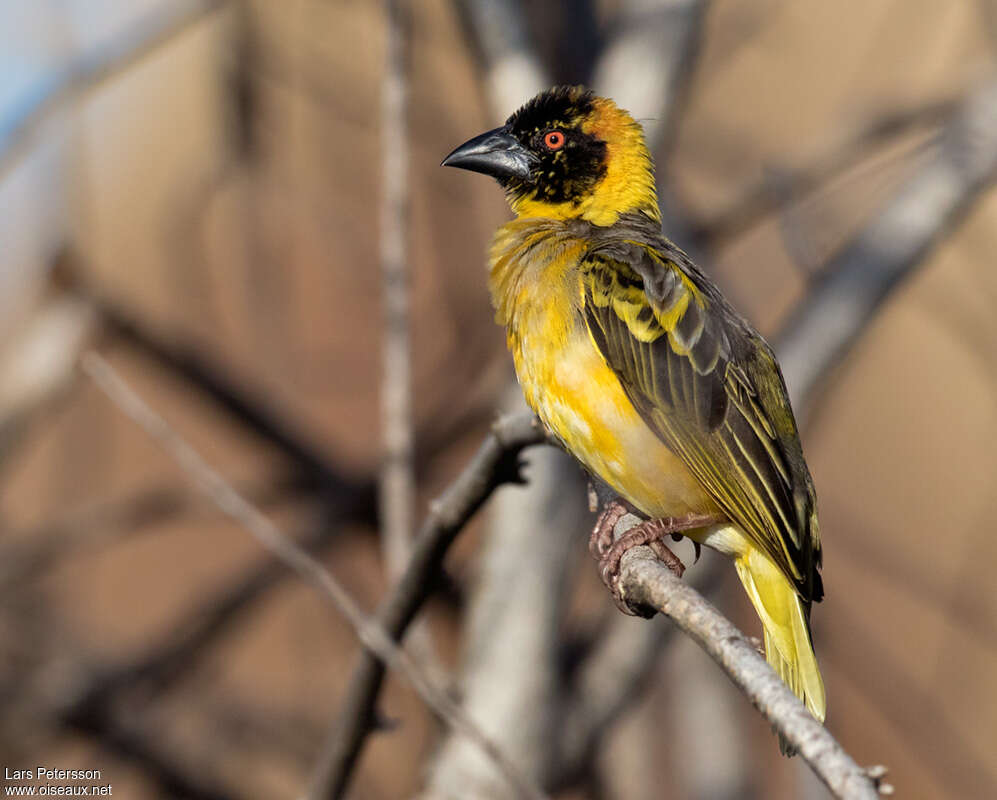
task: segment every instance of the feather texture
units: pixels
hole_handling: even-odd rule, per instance
[[[609,228],[592,228],[592,245],[579,267],[585,320],[593,340],[645,421],[684,462],[732,521],[791,578],[807,604],[823,595],[819,574],[820,546],[812,482],[803,457],[780,371],[768,345],[730,307],[680,250],[665,239],[651,221],[637,218]]]

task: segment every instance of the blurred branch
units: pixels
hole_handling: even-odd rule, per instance
[[[413,544],[410,560],[405,572],[377,612],[376,621],[394,640],[400,640],[411,622],[431,593],[447,550],[463,527],[496,488],[504,483],[520,481],[518,459],[522,448],[545,441],[535,417],[527,414],[498,420],[472,460],[445,492],[430,507],[430,512]],[[385,665],[373,654],[365,651],[359,655],[340,713],[340,724],[327,744],[309,796],[315,800],[323,797],[338,798],[343,794],[366,737],[376,726],[375,706],[384,676]]]
[[[571,697],[564,703],[566,714],[559,727],[562,732],[555,764],[550,778],[551,786],[560,788],[573,782],[588,768],[603,739],[611,729],[613,724],[643,692],[666,645],[675,633],[675,627],[658,622],[650,623],[614,612],[608,631],[599,639],[580,667]],[[722,561],[713,558],[703,569],[690,572],[690,583],[705,595],[709,595],[719,584],[723,576]]]
[[[466,709],[530,777],[547,786],[549,782],[551,743],[558,738],[562,702],[561,643],[567,580],[578,533],[585,525],[584,488],[580,471],[562,451],[544,447],[530,454],[525,487],[510,487],[496,496],[489,509],[487,534],[479,558],[479,568],[462,634],[462,671],[458,689]],[[509,796],[493,766],[470,751],[466,744],[451,736],[441,746],[427,778],[426,797],[459,798],[470,796],[494,798]],[[511,389],[519,397],[518,385]]]
[[[90,707],[85,712],[62,717],[64,723],[78,732],[91,736],[109,751],[120,757],[140,765],[143,770],[167,796],[192,800],[232,800],[233,795],[216,782],[217,778],[206,776],[203,769],[188,769],[183,761],[166,751],[162,743],[162,734],[155,725],[142,725],[136,722],[137,714],[127,721],[115,718],[106,708]]]
[[[485,97],[489,100],[494,117],[502,120],[532,96],[550,85],[550,78],[535,49],[529,32],[524,24],[526,16],[518,0],[458,0],[457,6],[470,32],[476,55],[484,68]]]
[[[0,594],[20,586],[51,567],[54,563],[76,555],[82,550],[108,545],[121,537],[168,522],[184,515],[205,509],[203,502],[194,499],[189,490],[168,487],[145,490],[125,499],[99,504],[57,520],[44,523],[29,531],[19,533],[2,551],[0,562]],[[243,490],[259,505],[266,506],[292,497],[304,489],[299,478],[266,478],[259,486],[248,487]]]
[[[951,119],[953,111],[959,106],[957,101],[947,99],[913,108],[890,112],[865,124],[832,152],[815,163],[801,170],[782,170],[777,180],[765,179],[761,184],[750,189],[727,209],[708,221],[691,225],[688,235],[703,247],[716,248],[724,245],[759,224],[791,202],[797,202],[818,191],[852,168],[872,151],[915,130],[930,128]]]
[[[944,130],[935,155],[900,188],[892,200],[824,270],[824,277],[802,303],[779,335],[779,357],[795,408],[800,412],[821,378],[847,351],[889,294],[916,265],[944,232],[951,229],[997,176],[997,81],[969,95]]]
[[[387,31],[386,62],[382,84],[381,109],[381,163],[382,174],[379,241],[382,278],[383,324],[381,394],[382,465],[379,486],[379,512],[382,545],[388,577],[393,582],[405,568],[412,536],[415,495],[413,448],[410,287],[408,271],[408,87],[407,83],[409,11],[404,0],[386,0]]]
[[[748,639],[696,590],[676,577],[648,547],[635,547],[626,553],[621,562],[620,584],[622,596],[634,607],[652,609],[668,616],[711,657],[762,714],[798,751],[836,798],[852,800],[875,800],[879,793],[876,781],[846,753],[821,723],[817,721],[770,667]],[[620,533],[630,528],[621,525]],[[638,521],[632,517],[630,527]]]
[[[997,791],[989,745],[975,738],[973,733],[953,721],[952,708],[939,693],[933,679],[919,679],[904,654],[898,655],[870,630],[864,612],[852,613],[853,604],[839,603],[836,609],[834,627],[844,632],[860,661],[858,665],[838,662],[840,672],[869,706],[879,709],[901,742],[945,742],[947,746],[938,748],[922,767],[953,797],[993,797]],[[833,660],[841,651],[829,647],[829,657]]]
[[[659,141],[672,139],[671,132],[679,115],[680,99],[697,64],[696,52],[709,3],[705,0],[625,0],[612,24],[612,31],[596,66],[593,82],[596,91],[612,98],[641,122],[650,147],[654,150]]]
[[[287,537],[261,512],[233,489],[200,455],[141,400],[103,358],[92,352],[84,356],[83,369],[123,412],[146,430],[195,482],[201,492],[225,513],[251,533],[266,549],[312,584],[348,621],[367,652],[400,672],[433,711],[464,735],[473,740],[498,764],[522,797],[543,798],[543,793],[522,779],[517,770],[446,693],[426,680],[417,666],[378,622],[368,618],[337,580],[315,559],[296,543]]]
[[[69,704],[76,714],[87,715],[90,709],[110,706],[114,698],[140,685],[154,692],[163,692],[190,670],[193,658],[245,617],[255,603],[288,572],[284,563],[268,558],[261,563],[251,566],[200,602],[154,645],[130,662],[100,671],[87,683],[77,688]],[[315,551],[326,543],[338,528],[327,519],[324,524],[312,526],[304,535],[296,539],[297,546],[306,551]]]
[[[960,628],[977,643],[988,648],[997,656],[997,620],[989,607],[987,595],[965,592],[966,585],[938,572],[934,565],[916,558],[914,553],[898,553],[888,543],[888,538],[881,531],[869,530],[869,523],[857,514],[852,518],[847,518],[845,525],[835,531],[835,541],[839,543],[837,552],[861,567],[875,571],[877,579],[888,583],[893,590],[902,592],[937,609],[951,626]],[[845,514],[841,503],[836,503],[835,515]],[[985,532],[987,524],[980,522],[980,530]]]
[[[84,273],[74,254],[67,254],[58,268],[74,293],[89,302],[106,329],[190,384],[215,403],[244,428],[276,448],[292,461],[320,492],[322,500],[341,510],[371,509],[374,505],[374,486],[370,483],[349,478],[343,470],[290,425],[280,411],[267,405],[260,392],[248,389],[228,374],[222,366],[205,355],[204,350],[169,341],[129,311],[87,283]]]
[[[202,0],[193,4],[166,2],[109,44],[103,44],[93,52],[83,54],[71,60],[65,68],[50,76],[24,98],[8,119],[0,121],[0,178],[15,163],[48,119],[64,106],[121,74],[213,13],[227,5],[226,0]]]
[[[94,334],[96,317],[89,305],[61,291],[46,299],[17,333],[8,337],[0,357],[0,469],[5,465],[17,443],[26,436],[32,420],[68,394],[76,379],[75,363],[81,350]]]

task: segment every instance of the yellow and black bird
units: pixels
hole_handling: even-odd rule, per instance
[[[782,375],[771,348],[680,249],[663,236],[652,163],[640,125],[612,102],[580,87],[560,87],[541,93],[513,114],[503,126],[476,137],[453,151],[442,163],[490,175],[500,182],[517,218],[498,229],[490,252],[490,290],[527,401],[553,435],[595,476],[623,499],[606,506],[593,534],[593,546],[603,558],[603,578],[615,591],[621,548],[648,542],[675,567],[681,565],[660,540],[678,533],[729,555],[763,625],[767,660],[818,720],[825,717],[825,692],[811,642],[810,605],[822,598],[821,553],[815,495]],[[648,519],[614,546],[611,529],[628,505]]]

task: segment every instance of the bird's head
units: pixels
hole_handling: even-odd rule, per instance
[[[540,93],[513,114],[504,125],[473,138],[447,156],[442,165],[462,168],[494,176],[504,188],[511,207],[518,216],[562,219],[581,218],[598,225],[612,225],[622,213],[641,212],[660,222],[652,162],[640,124],[611,100],[597,96],[582,87],[559,87]]]

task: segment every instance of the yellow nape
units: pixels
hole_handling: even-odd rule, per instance
[[[660,223],[660,215],[652,159],[646,144],[642,127],[628,113],[607,98],[596,98],[591,113],[581,126],[583,131],[595,136],[606,144],[606,173],[590,193],[581,200],[552,203],[530,197],[515,197],[511,199],[512,210],[520,217],[540,217],[559,220],[580,218],[600,226],[613,225],[624,213],[641,211]]]

